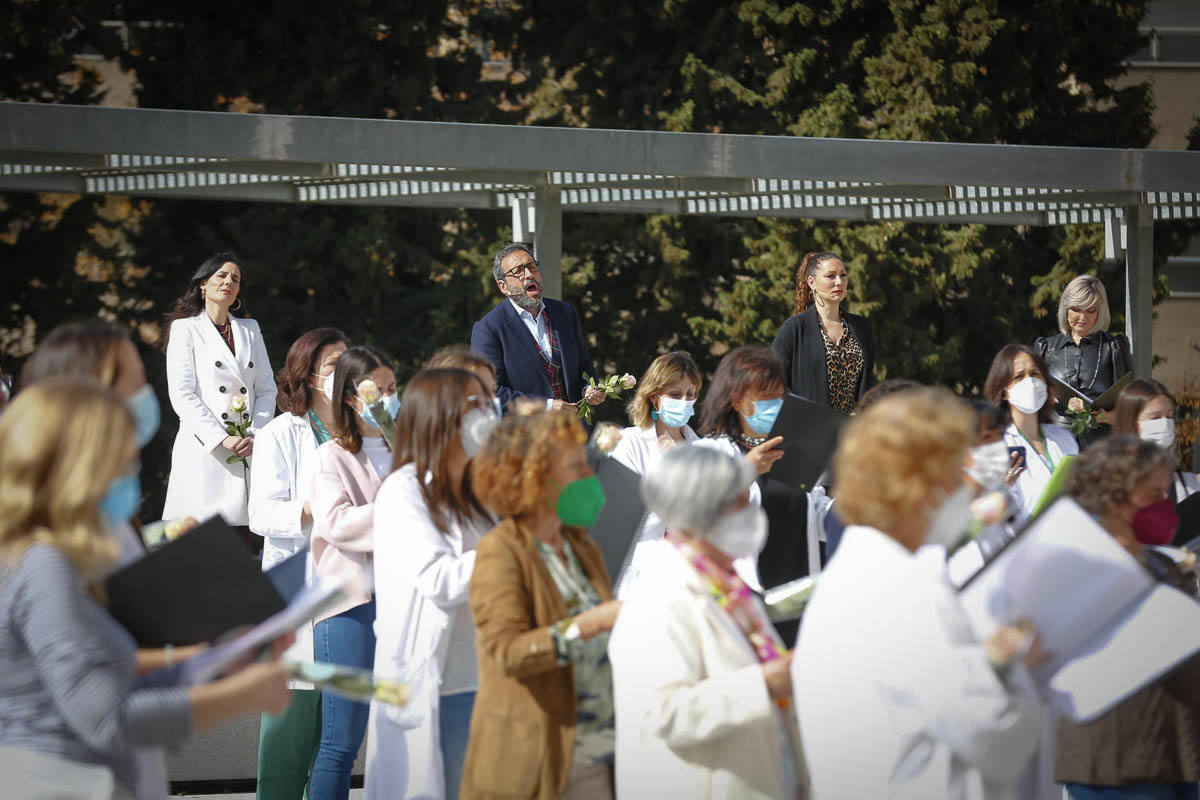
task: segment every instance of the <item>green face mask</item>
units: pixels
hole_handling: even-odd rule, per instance
[[[594,524],[606,502],[605,493],[598,477],[594,475],[573,481],[563,487],[556,505],[556,512],[563,524],[570,526],[588,528]]]

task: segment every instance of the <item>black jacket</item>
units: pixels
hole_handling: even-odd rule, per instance
[[[825,347],[815,306],[810,306],[807,310],[786,320],[775,337],[772,348],[783,361],[787,377],[788,391],[819,403],[829,404]],[[874,350],[872,334],[867,319],[859,315],[842,312],[843,321],[857,339],[863,352],[864,364],[858,392],[859,400],[873,383]]]
[[[1048,337],[1041,337],[1035,341],[1034,348],[1045,360],[1052,375],[1095,399],[1131,370],[1131,357],[1128,339],[1122,334],[1113,335],[1105,332],[1084,339],[1083,349],[1074,345],[1072,338],[1062,333]],[[1089,347],[1089,339],[1095,342],[1097,363],[1087,351]],[[1064,406],[1066,398],[1060,398]],[[1096,377],[1092,383],[1093,373]]]

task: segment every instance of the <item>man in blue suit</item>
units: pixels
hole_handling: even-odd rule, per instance
[[[515,397],[543,398],[552,409],[576,404],[583,398],[593,405],[603,402],[605,393],[589,386],[583,375],[597,376],[583,337],[579,315],[569,303],[542,297],[542,277],[537,262],[528,246],[514,242],[500,250],[494,258],[492,275],[505,299],[473,326],[470,348],[484,355],[495,365],[499,399],[505,407]]]

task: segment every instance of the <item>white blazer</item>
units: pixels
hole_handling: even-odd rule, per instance
[[[622,800],[676,798],[786,798],[784,752],[790,752],[793,797],[807,797],[808,780],[793,714],[783,712],[769,697],[761,664],[741,628],[712,598],[701,579],[672,544],[664,540],[644,544],[643,577],[628,594],[609,641],[616,724],[616,796]]]
[[[316,437],[306,416],[282,413],[256,433],[254,455],[251,460],[250,473],[249,526],[252,532],[263,537],[262,570],[267,570],[303,549],[309,542],[312,522],[301,524],[302,509],[308,499],[318,464]],[[313,624],[310,620],[296,630],[296,641],[283,657],[301,661],[314,660]],[[311,580],[313,572],[311,551],[306,559],[305,581]],[[312,684],[292,680],[288,685],[294,689],[312,689]]]
[[[1014,423],[1010,423],[1004,433],[1005,444],[1010,447],[1017,446],[1024,447],[1026,451],[1026,469],[1022,471],[1010,492],[1017,510],[1017,522],[1027,518],[1041,496],[1048,483],[1052,473],[1051,468],[1028,444]],[[1039,427],[1046,441],[1046,449],[1055,468],[1064,456],[1079,455],[1079,445],[1069,429],[1057,425],[1043,424]]]
[[[229,414],[229,405],[236,396],[245,396],[253,433],[261,430],[274,415],[277,390],[258,322],[229,316],[237,354],[233,354],[203,311],[195,317],[173,321],[166,356],[169,399],[181,423],[174,445],[163,518],[169,520],[188,515],[203,520],[219,512],[230,525],[248,525],[246,486],[242,463],[224,463],[232,453],[220,443],[228,436],[222,414]]]
[[[889,798],[893,800],[1023,800],[1016,787],[1036,747],[1042,717],[1027,670],[1020,663],[1009,668],[1008,685],[1001,681],[971,633],[942,565],[932,568],[927,552],[916,556],[879,530],[855,525],[847,529],[835,557],[822,574],[804,616],[792,662],[794,698],[816,799]]]
[[[478,667],[467,594],[479,539],[493,526],[489,520],[462,526],[451,521],[449,533],[441,534],[432,522],[416,476],[416,467],[410,463],[387,477],[375,497],[373,530],[376,614],[375,674],[409,681],[414,693],[402,714],[373,702],[370,707],[365,776],[365,797],[371,800],[399,798],[444,798],[443,758],[439,746],[439,702],[444,678],[453,669],[456,683],[451,692],[473,691],[478,688]],[[451,641],[455,629],[472,634]],[[404,720],[420,724],[411,728]]]

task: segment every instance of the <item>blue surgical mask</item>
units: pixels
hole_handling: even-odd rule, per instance
[[[396,417],[400,408],[400,400],[397,392],[381,397],[382,405],[393,421]],[[364,410],[360,412],[360,416],[366,423],[372,427],[378,427],[368,407],[364,403]]]
[[[678,428],[686,424],[693,416],[695,402],[682,399],[664,397],[660,397],[660,406],[658,410],[652,410],[651,414],[652,418],[661,421],[666,426],[672,428]]]
[[[498,397],[494,397],[492,401],[498,419],[503,417],[503,407],[501,402]]]
[[[125,523],[135,515],[140,504],[141,496],[140,478],[137,472],[133,471],[116,478],[101,499],[99,505],[99,510],[110,525],[117,525]]]
[[[153,438],[159,426],[161,417],[160,404],[152,387],[147,382],[125,401],[134,419],[136,444],[139,450],[145,447]]]
[[[755,414],[745,417],[747,423],[754,432],[760,435],[766,435],[771,431],[783,403],[783,398],[771,400],[765,400],[755,401]]]

